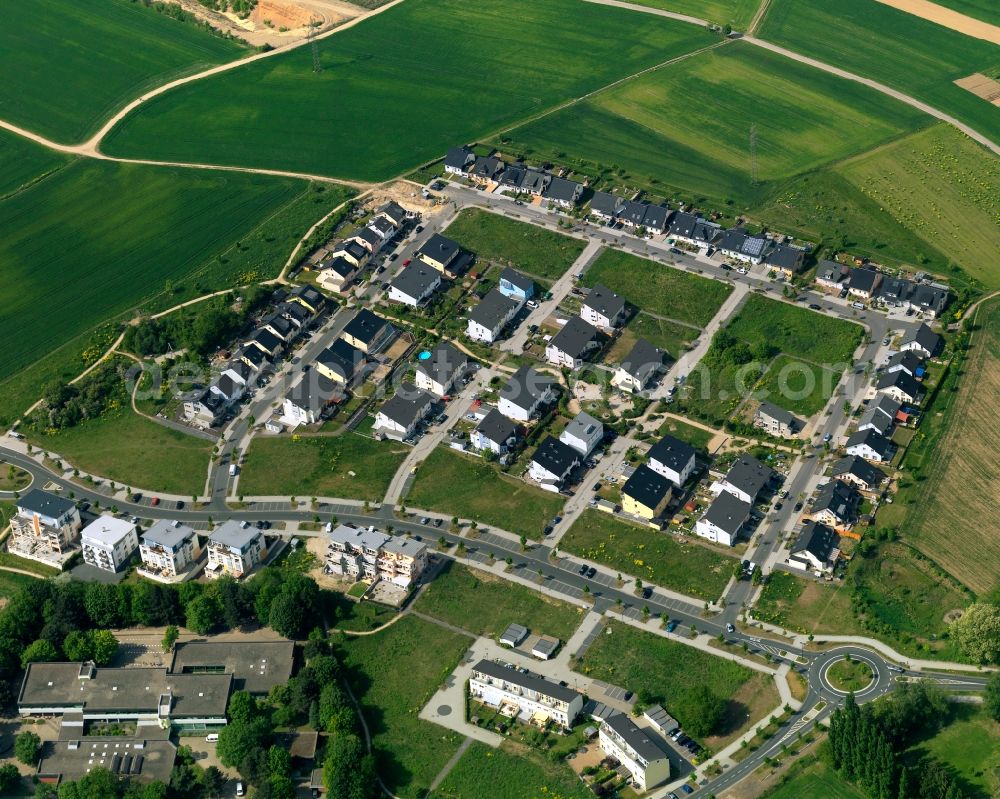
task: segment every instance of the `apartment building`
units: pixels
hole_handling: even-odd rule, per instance
[[[82,525],[79,512],[74,502],[52,493],[33,488],[16,502],[16,514],[10,519],[11,531],[8,549],[17,555],[52,565],[62,565],[77,548],[77,537]]]
[[[205,571],[207,577],[214,579],[226,574],[240,580],[266,557],[266,547],[263,534],[258,530],[247,525],[233,520],[228,520],[209,536],[207,548],[208,552],[208,561]]]
[[[517,719],[543,727],[551,721],[567,729],[583,709],[583,696],[577,692],[529,672],[521,672],[511,666],[485,659],[473,666],[468,688],[472,697]]]
[[[101,516],[81,531],[81,542],[84,561],[88,564],[107,571],[116,572],[126,563],[138,547],[138,537],[136,524],[110,516]]]
[[[617,713],[604,720],[599,731],[599,744],[604,752],[615,759],[630,772],[634,786],[641,792],[664,782],[670,777],[670,762],[667,754],[655,740],[623,713]]]
[[[156,579],[175,578],[187,571],[195,559],[196,535],[193,529],[175,520],[171,521],[160,519],[142,537],[139,548],[143,566],[140,571],[146,576]]]
[[[345,525],[340,525],[329,532],[329,542],[326,559],[326,569],[327,573],[359,580],[384,580],[405,589],[417,582],[428,565],[428,551],[426,546],[416,540],[383,534],[373,528],[361,529]]]

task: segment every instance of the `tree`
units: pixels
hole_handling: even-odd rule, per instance
[[[693,711],[690,718],[686,722],[687,731],[697,737],[707,736],[713,732],[723,716],[725,709],[725,701],[714,693],[708,686],[702,684],[694,687],[690,692],[689,697]]]
[[[166,628],[162,642],[162,647],[164,652],[170,652],[179,635],[179,628],[175,625],[170,625]]]
[[[48,640],[36,640],[29,645],[23,652],[21,656],[21,667],[25,669],[30,662],[53,662],[59,660],[59,654],[53,645]]]
[[[991,676],[987,687],[984,701],[987,714],[996,721],[1000,721],[1000,672],[994,672]]]
[[[266,750],[270,743],[272,730],[269,720],[265,718],[256,718],[243,722],[234,722],[227,725],[220,731],[216,751],[219,758],[223,765],[234,768],[239,767],[242,773],[242,766],[248,754],[256,750]]]
[[[324,783],[327,789],[329,799],[371,799],[376,787],[373,759],[366,754],[361,740],[355,735],[340,735],[332,738],[324,765]]]
[[[94,630],[91,635],[94,662],[99,666],[107,666],[112,662],[118,650],[118,641],[110,630]]]
[[[93,625],[101,629],[121,628],[128,625],[131,616],[128,606],[128,588],[114,584],[110,585],[99,583],[89,583],[86,588],[84,602],[87,613]]]
[[[15,755],[18,760],[26,765],[33,766],[37,765],[39,752],[41,745],[40,737],[36,734],[30,731],[24,731],[17,736],[15,740]]]
[[[991,604],[973,603],[968,607],[960,618],[952,623],[950,627],[951,634],[965,654],[978,663],[1000,662],[1000,607]]]
[[[222,792],[225,786],[226,781],[226,777],[216,766],[210,766],[204,770],[202,781],[208,799],[216,799]]]
[[[230,699],[227,713],[234,722],[248,722],[260,715],[258,705],[256,699],[246,691],[235,691]]]
[[[207,634],[213,631],[217,626],[221,616],[221,607],[217,597],[209,593],[204,593],[189,602],[185,609],[186,619],[186,626],[193,631],[201,635]]]
[[[14,764],[8,763],[0,767],[0,795],[13,794],[13,790],[20,782],[20,774],[17,768]]]
[[[63,652],[67,659],[71,661],[88,661],[93,659],[93,644],[91,635],[87,631],[79,630],[74,630],[67,635],[63,642]]]

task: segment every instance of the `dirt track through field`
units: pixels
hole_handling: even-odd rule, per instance
[[[1000,27],[950,9],[927,0],[877,0],[881,3],[966,35],[1000,45]]]

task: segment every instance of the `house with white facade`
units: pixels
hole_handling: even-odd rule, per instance
[[[527,301],[533,297],[535,285],[533,279],[510,267],[505,267],[499,276],[498,290],[505,296],[516,301]]]
[[[441,342],[431,353],[431,357],[423,360],[418,360],[415,365],[415,383],[418,388],[429,392],[439,397],[448,395],[456,383],[465,373],[469,367],[469,357],[449,343]]]
[[[626,302],[624,298],[614,292],[603,284],[598,283],[591,289],[583,303],[579,315],[590,324],[608,330],[612,330],[618,327],[626,320]]]
[[[422,306],[430,299],[441,284],[441,272],[432,267],[414,262],[404,268],[390,283],[387,297],[389,301],[397,302],[414,307]]]
[[[193,529],[175,520],[171,521],[159,519],[141,537],[139,549],[142,563],[139,573],[147,577],[170,580],[184,574],[195,560],[197,536]]]
[[[603,440],[604,432],[603,424],[585,412],[581,412],[569,423],[560,435],[559,440],[572,448],[586,459]]]
[[[523,305],[523,301],[506,296],[497,289],[492,289],[469,314],[466,333],[472,340],[487,343],[492,343],[496,341],[503,330],[519,311]]]
[[[529,467],[528,476],[542,488],[554,492],[561,490],[566,479],[570,474],[581,462],[581,455],[577,450],[548,435],[534,453]]]
[[[519,428],[512,420],[495,409],[491,409],[479,423],[470,436],[470,443],[476,450],[493,452],[498,458],[505,455],[517,444]]]
[[[832,574],[840,555],[840,536],[830,527],[817,521],[807,521],[799,535],[790,548],[788,557],[785,562],[790,567],[814,573],[818,576]]]
[[[876,385],[877,392],[888,396],[898,402],[917,406],[923,399],[925,392],[922,384],[904,370],[898,370],[884,373]]]
[[[542,726],[553,723],[567,730],[583,709],[583,696],[574,690],[529,672],[525,672],[495,661],[483,659],[473,666],[469,683],[469,691],[472,698],[524,722]]]
[[[711,494],[718,495],[722,492],[729,492],[742,501],[751,505],[755,502],[763,489],[769,485],[775,474],[774,470],[768,467],[752,456],[744,455],[736,459],[725,476],[710,486]]]
[[[383,534],[373,528],[361,529],[346,525],[338,525],[329,535],[325,569],[327,573],[359,580],[383,580],[404,589],[408,589],[418,581],[428,565],[429,554],[426,545],[414,539]]]
[[[837,480],[831,480],[819,488],[811,508],[813,516],[815,520],[839,529],[849,528],[855,524],[858,518],[858,511],[862,498],[857,489],[851,484]]]
[[[81,543],[84,562],[106,571],[116,572],[127,562],[138,547],[137,526],[129,521],[111,516],[102,515],[81,530]]]
[[[215,579],[225,574],[237,579],[241,579],[266,557],[266,546],[263,533],[245,522],[227,520],[210,534],[207,545],[208,558],[205,573],[208,578]]]
[[[680,489],[688,480],[696,467],[696,451],[692,446],[669,435],[665,435],[649,451],[649,467],[654,471],[669,479],[676,486]]]
[[[640,793],[668,781],[670,775],[670,761],[663,745],[652,735],[637,726],[625,713],[616,713],[603,720],[599,730],[599,744],[603,752],[618,761],[631,775],[634,786]]]
[[[623,360],[616,370],[610,383],[620,390],[635,393],[642,392],[654,384],[665,369],[667,360],[667,353],[643,338],[639,338],[629,353]]]
[[[696,534],[711,541],[733,547],[750,518],[752,504],[727,491],[723,491],[718,494],[704,514],[695,524]]]
[[[845,449],[847,455],[854,455],[874,463],[887,463],[891,461],[897,448],[889,439],[872,429],[862,431],[857,431],[848,438]]]
[[[402,383],[394,396],[384,402],[376,415],[374,428],[375,432],[391,438],[402,440],[409,438],[415,433],[419,423],[429,415],[436,399],[433,395],[426,391],[419,389],[414,384]]]
[[[79,548],[78,538],[82,524],[78,508],[74,502],[56,494],[39,489],[31,489],[22,497],[16,500],[16,511],[10,520],[11,534],[8,540],[8,550],[14,554],[60,568]]]
[[[853,485],[858,488],[861,492],[869,494],[877,494],[888,479],[887,475],[879,469],[858,456],[850,455],[838,460],[834,465],[831,471],[833,477]]]
[[[345,396],[341,388],[335,383],[317,370],[312,370],[303,374],[297,383],[293,385],[283,399],[281,421],[292,429],[304,424],[314,424],[322,420],[335,404],[343,400]]]
[[[715,243],[721,235],[722,229],[720,224],[705,219],[694,213],[677,211],[671,219],[667,232],[668,236],[678,242],[697,247],[706,247]]]
[[[579,369],[590,356],[600,348],[601,339],[597,328],[578,316],[570,318],[562,328],[552,338],[546,346],[545,355],[548,363],[561,367],[571,369]]]
[[[759,406],[754,415],[754,425],[771,435],[779,437],[793,437],[801,427],[801,422],[792,414],[786,410],[769,402],[763,401]]]
[[[873,430],[886,437],[891,436],[901,405],[897,400],[887,394],[882,393],[877,395],[869,404],[859,420],[858,431],[863,432],[869,430]]]
[[[541,408],[555,401],[556,397],[556,383],[553,378],[536,371],[529,366],[523,365],[515,372],[501,389],[499,396],[498,409],[503,415],[520,422],[527,422],[538,413]]]
[[[943,340],[940,335],[931,330],[926,324],[921,323],[919,327],[905,334],[900,345],[900,351],[912,351],[927,359],[933,357],[940,351]]]

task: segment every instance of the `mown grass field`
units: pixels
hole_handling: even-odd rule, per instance
[[[533,632],[555,636],[566,642],[581,621],[581,611],[567,603],[552,599],[524,586],[454,562],[450,562],[418,599],[416,608],[424,613],[480,635],[497,638],[504,632],[508,625],[515,622],[523,625]]]
[[[694,543],[681,544],[670,534],[639,527],[616,519],[600,511],[586,510],[560,540],[560,550],[606,565],[612,569],[639,577],[647,584],[657,585],[704,600],[717,600],[732,574],[734,559]]]
[[[879,205],[880,211],[900,223],[929,248],[937,248],[948,259],[988,287],[1000,287],[1000,270],[994,258],[983,258],[984,253],[1000,251],[1000,160],[950,126],[937,125],[838,166],[836,170],[867,197]]]
[[[37,0],[5,4],[0,40],[0,73],[9,77],[0,84],[0,118],[63,142],[77,141],[93,131],[99,123],[142,92],[176,78],[251,53],[247,45],[215,35],[191,21],[179,22],[141,3],[128,0],[94,0],[85,4],[70,0]]]
[[[509,743],[498,749],[476,742],[468,749],[432,796],[436,799],[552,799],[587,799],[593,795],[565,763],[548,761],[538,750],[525,747],[517,747]]]
[[[690,444],[698,450],[707,451],[710,442],[715,434],[675,418],[667,418],[660,427],[658,431],[660,435],[670,435]]]
[[[0,603],[4,604],[22,588],[29,588],[39,582],[37,579],[23,574],[0,570]]]
[[[760,799],[865,799],[865,795],[849,783],[844,780],[831,768],[822,761],[817,761],[802,770],[796,772],[786,781],[762,795]]]
[[[634,305],[650,313],[703,328],[709,322],[732,291],[732,287],[726,283],[705,278],[618,250],[604,249],[584,274],[583,284],[591,287],[597,283],[603,283]]]
[[[752,19],[758,5],[756,0],[633,0],[635,4],[683,14],[706,20],[720,25],[729,24],[736,30],[744,30]]]
[[[449,146],[475,140],[594,89],[717,40],[708,30],[651,15],[569,0],[486,0],[473,4],[459,0],[409,0],[372,19],[318,43],[322,71],[315,74],[308,46],[178,89],[155,99],[112,131],[104,146],[109,153],[162,159],[269,167],[369,180],[386,180],[443,155]]]
[[[347,432],[338,436],[299,436],[298,441],[290,437],[256,437],[248,448],[239,483],[240,492],[246,495],[272,495],[306,497],[317,496],[343,497],[360,500],[381,501],[394,475],[410,450],[406,445],[392,441],[378,441],[354,432]]]
[[[537,225],[529,224],[478,209],[468,209],[461,212],[444,231],[444,235],[457,241],[465,248],[476,255],[480,262],[492,261],[516,268],[531,276],[552,282],[563,275],[584,250],[585,241],[548,230]]]
[[[820,583],[776,569],[769,577],[755,606],[754,617],[780,625],[789,630],[806,634],[864,634],[864,629],[854,618],[851,608],[851,587],[841,584],[837,585]]]
[[[763,715],[779,705],[779,697],[772,678],[739,664],[613,620],[594,642],[574,668],[582,674],[630,689],[645,702],[660,704],[683,725],[698,711],[689,692],[697,686],[708,685],[715,694],[727,702],[726,714],[718,729],[704,743],[711,747],[740,734]]]
[[[989,718],[984,709],[973,705],[954,703],[951,707],[952,718],[932,737],[914,747],[909,754],[914,757],[928,754],[952,767],[964,783],[969,799],[988,799],[1000,794],[1000,724]]]
[[[461,740],[460,735],[418,718],[419,711],[456,666],[472,639],[410,615],[376,635],[347,639],[342,654],[351,687],[358,699],[370,731],[379,775],[393,794],[408,799],[424,797],[434,778],[457,750]]]
[[[439,512],[473,520],[483,525],[495,525],[504,530],[536,539],[541,537],[545,524],[560,511],[564,503],[564,498],[529,485],[523,481],[501,474],[497,467],[481,459],[463,455],[444,447],[438,447],[420,465],[411,488],[404,500],[407,506]]]
[[[908,93],[954,116],[995,140],[1000,132],[1000,109],[953,84],[954,80],[997,66],[999,53],[996,46],[870,0],[839,0],[835,5],[825,0],[772,0],[759,32],[760,37]]]
[[[585,173],[614,173],[614,180],[644,187],[659,195],[675,191],[693,199],[732,200],[739,208],[751,205],[767,195],[771,184],[862,151],[925,124],[925,118],[917,111],[864,87],[745,43],[728,44],[628,82],[508,133],[512,149],[537,157],[549,157],[577,166]],[[750,173],[750,129],[756,123],[759,185],[753,186]]]

